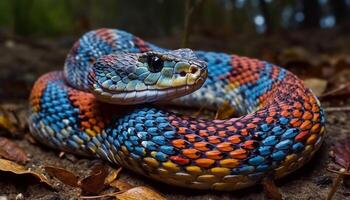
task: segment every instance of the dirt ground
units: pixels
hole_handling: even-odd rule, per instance
[[[279,36],[260,38],[253,42],[249,39],[237,38],[233,41],[226,40],[222,41],[194,36],[191,40],[191,47],[196,48],[219,50],[252,56],[287,65],[296,64],[296,66],[288,68],[302,77],[317,77],[329,82],[326,91],[330,91],[339,85],[350,81],[349,66],[345,61],[341,64],[331,66],[332,62],[318,61],[323,55],[331,56],[330,60],[348,53],[350,44],[345,37],[336,38],[331,44],[319,42],[314,38],[310,38],[306,44],[302,42],[308,39],[299,35],[312,34],[311,32],[285,36],[288,40]],[[75,39],[66,37],[55,39],[40,39],[16,38],[3,35],[0,38],[0,103],[12,103],[26,106],[31,87],[34,81],[43,73],[54,70],[61,70],[66,54]],[[337,175],[326,170],[330,159],[328,153],[333,143],[348,136],[350,132],[350,111],[333,111],[326,112],[327,126],[327,135],[321,148],[309,163],[294,173],[276,182],[285,200],[286,199],[325,199]],[[9,199],[48,199],[52,200],[67,199],[77,199],[79,191],[58,181],[54,180],[54,189],[47,187],[31,177],[20,176],[0,171],[0,200]],[[4,136],[14,141],[30,155],[30,160],[27,166],[33,168],[50,165],[60,166],[70,170],[82,177],[86,175],[88,170],[91,166],[91,159],[66,154],[62,157],[57,156],[61,153],[38,144],[33,144],[23,135],[28,134],[27,130],[10,136],[6,131],[0,131],[0,136]],[[266,199],[262,187],[258,186],[235,192],[225,192],[199,191],[180,188],[154,182],[123,169],[121,173],[121,179],[136,186],[141,185],[153,187],[169,199],[196,199],[200,200],[207,199]],[[339,107],[350,106],[349,96],[322,99],[323,107]],[[341,200],[350,198],[350,182],[345,181],[338,189],[333,199]],[[170,38],[150,40],[157,44],[171,48],[177,46],[178,36]],[[330,33],[320,33],[320,39],[329,41],[335,36]],[[293,55],[286,58],[281,58],[289,48]],[[207,42],[207,46],[203,45],[203,41]],[[287,62],[288,58],[295,62]]]

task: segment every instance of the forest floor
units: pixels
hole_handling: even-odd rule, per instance
[[[307,32],[276,34],[254,39],[244,36],[239,36],[229,39],[214,39],[210,36],[192,36],[190,46],[195,49],[200,49],[229,52],[270,61],[286,67],[305,80],[309,80],[312,87],[322,96],[321,101],[325,108],[336,107],[340,109],[326,109],[326,124],[327,134],[323,145],[310,162],[294,173],[276,182],[277,185],[285,199],[325,199],[337,175],[326,170],[330,162],[329,153],[331,146],[337,141],[348,137],[350,133],[350,111],[345,109],[350,107],[350,39],[345,35],[337,35],[338,31],[305,31]],[[61,70],[66,55],[75,38],[41,39],[31,39],[1,35],[0,40],[0,106],[26,110],[29,93],[34,82],[40,75],[53,70]],[[31,159],[25,166],[34,170],[41,169],[45,166],[58,166],[71,171],[79,177],[87,177],[93,161],[87,158],[61,153],[34,142],[28,135],[28,128],[11,132],[0,130],[0,135],[14,142],[28,154]],[[0,200],[13,199],[77,199],[81,189],[69,186],[54,179],[50,179],[52,187],[47,186],[31,176],[16,175],[5,171],[0,171]],[[229,192],[198,191],[175,187],[155,182],[123,169],[120,174],[120,179],[134,186],[145,186],[153,188],[169,199],[199,199],[266,199],[261,185],[239,191]],[[174,48],[178,47],[179,36],[149,40],[163,47]],[[345,181],[339,187],[333,199],[350,199],[350,183]],[[26,117],[25,113],[19,118],[25,121]]]

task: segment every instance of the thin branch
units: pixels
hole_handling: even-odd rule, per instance
[[[184,24],[184,28],[182,42],[181,47],[187,47],[188,45],[188,44],[190,33],[191,19],[193,13],[195,9],[202,1],[203,0],[196,0],[194,4],[195,5],[191,5],[192,0],[186,0],[185,7],[185,13]]]
[[[327,112],[341,112],[350,111],[350,106],[345,106],[347,107],[327,107],[323,109]]]

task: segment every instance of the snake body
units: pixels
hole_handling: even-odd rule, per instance
[[[127,52],[131,55],[144,55],[153,50],[162,56],[169,52],[124,31],[111,29],[100,29],[87,33],[74,45],[65,62],[65,72],[59,71],[45,74],[36,81],[30,97],[31,113],[29,120],[31,133],[41,142],[57,149],[96,156],[156,180],[175,185],[199,189],[234,190],[251,186],[259,182],[265,177],[279,178],[300,168],[319,148],[324,138],[325,124],[324,114],[318,100],[311,90],[305,87],[302,81],[290,72],[273,64],[255,59],[215,52],[196,51],[192,56],[190,52],[175,52],[181,59],[176,61],[176,65],[183,66],[182,57],[192,65],[205,67],[202,61],[207,63],[208,76],[204,83],[199,83],[190,89],[182,89],[184,96],[173,100],[173,104],[195,107],[203,107],[214,110],[226,103],[235,110],[240,117],[221,120],[194,118],[184,115],[166,111],[152,104],[134,105],[115,105],[107,104],[112,97],[102,98],[103,104],[95,94],[106,95],[99,87],[106,87],[112,89],[131,86],[131,91],[142,88],[145,78],[136,77],[134,82],[123,86],[123,77],[113,75],[113,71],[104,74],[114,78],[115,82],[111,81],[96,72],[89,71],[87,65],[94,63],[110,66],[107,71],[114,66],[115,57],[123,58],[123,52]],[[123,98],[135,103],[149,101],[148,97],[137,96],[141,93],[135,92],[116,100],[120,103]],[[150,80],[164,86],[176,83],[163,77],[162,70],[159,76]],[[169,96],[153,91],[152,95],[146,92],[150,98]],[[93,88],[86,86],[92,78],[99,83]],[[128,58],[124,59],[119,62],[128,65]],[[192,93],[186,94],[202,85],[204,86]],[[104,55],[108,56],[100,61],[95,60]],[[168,55],[167,59],[176,59]],[[175,76],[173,70],[169,76]],[[186,74],[187,82],[191,79]],[[140,75],[134,71],[133,75]],[[108,54],[117,54],[114,57]]]

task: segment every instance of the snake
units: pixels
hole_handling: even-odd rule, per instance
[[[64,70],[50,72],[41,76],[34,84],[30,97],[30,115],[28,119],[31,134],[40,142],[56,149],[99,158],[154,180],[176,186],[206,190],[220,190],[231,191],[252,186],[261,182],[266,178],[278,179],[300,168],[312,157],[322,144],[325,134],[325,119],[324,112],[315,94],[295,75],[289,71],[269,62],[237,55],[211,51],[195,51],[188,49],[171,50],[159,47],[123,30],[103,28],[86,32],[73,46],[65,59]],[[205,109],[214,111],[223,107],[234,111],[234,116],[224,119],[196,116],[184,113],[176,109],[170,111],[169,106],[180,106],[186,109]]]

